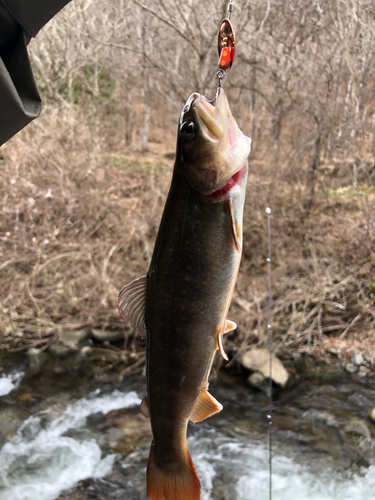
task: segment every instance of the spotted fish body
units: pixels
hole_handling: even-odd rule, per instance
[[[236,328],[236,324],[226,319],[240,263],[242,242],[242,219],[247,177],[247,159],[250,149],[250,140],[241,133],[230,112],[226,96],[222,90],[215,109],[198,94],[191,95],[181,114],[175,167],[149,270],[146,276],[132,282],[119,293],[119,310],[123,317],[142,333],[147,332],[147,396],[141,406],[150,415],[153,437],[147,471],[147,495],[149,500],[200,500],[200,483],[187,448],[186,435],[188,420],[199,421],[220,411],[222,407],[208,392],[208,378],[215,353],[218,348],[225,357],[221,335]]]

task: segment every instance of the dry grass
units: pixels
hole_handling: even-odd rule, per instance
[[[100,121],[69,108],[64,111],[47,110],[41,118],[0,149],[2,157],[0,243],[0,348],[12,351],[34,347],[45,348],[68,331],[89,326],[105,329],[124,329],[128,340],[135,335],[119,318],[116,308],[118,289],[132,279],[146,272],[168,188],[173,161],[163,154],[172,147],[153,143],[148,154],[144,155],[125,149],[121,141],[111,141],[111,151]],[[292,179],[287,172],[269,170],[271,160],[255,146],[252,158],[244,227],[244,256],[230,316],[240,324],[237,331],[229,340],[241,351],[251,344],[264,344],[267,332],[267,224],[264,199],[259,186],[259,176],[273,212],[272,225],[274,323],[275,342],[280,350],[299,349],[323,356],[328,352],[348,352],[352,345],[368,352],[374,349],[374,248],[375,193],[369,188],[327,190],[329,186],[338,184],[337,178],[321,177],[312,208],[308,209],[305,201],[307,189],[300,179]]]
[[[352,347],[375,355],[374,307],[375,279],[374,245],[375,231],[375,190],[366,186],[334,190],[327,189],[330,179],[322,176],[311,211],[304,202],[303,186],[298,190],[281,178],[271,186],[273,215],[272,222],[273,286],[273,326],[276,348],[282,351],[297,349],[323,358],[327,352],[348,357]],[[258,206],[247,208],[245,219],[245,253],[234,302],[235,314],[241,318],[235,341],[239,349],[244,349],[250,342],[264,344],[268,335],[268,304],[266,259],[267,255],[267,240],[266,215],[259,196],[259,184],[256,178],[250,180],[249,195],[258,198]],[[332,342],[341,344],[334,348]]]
[[[1,293],[0,312],[0,346],[4,349],[17,350],[32,346],[46,346],[69,330],[90,326],[113,329],[126,328],[120,320],[116,308],[118,290],[129,281],[147,271],[171,170],[171,160],[165,160],[162,166],[158,155],[140,158],[135,155],[108,153],[101,137],[98,124],[74,113],[71,109],[62,116],[46,112],[44,117],[6,144],[2,151],[0,246]]]

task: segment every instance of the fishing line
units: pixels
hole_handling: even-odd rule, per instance
[[[271,245],[271,209],[268,205],[260,179],[258,178],[264,201],[266,207],[265,209],[267,216],[268,242],[268,255],[267,259],[268,269],[268,326],[269,360],[269,405],[267,418],[268,420],[268,430],[269,474],[269,500],[272,500],[272,429],[273,423],[272,418],[273,410],[272,387],[272,342],[273,338],[272,319],[272,288]]]
[[[273,406],[272,393],[272,342],[273,338],[272,321],[272,291],[271,258],[271,209],[268,204],[265,195],[260,179],[258,178],[265,204],[267,217],[268,237],[268,255],[267,259],[268,267],[268,326],[269,360],[269,403],[267,419],[268,419],[268,441],[269,463],[269,500],[272,500],[272,428],[273,424],[272,419]],[[231,20],[231,16],[234,9],[233,0],[229,0],[227,8],[227,16],[221,23],[218,38],[219,68],[217,72],[218,82],[215,98],[207,102],[213,102],[218,98],[224,77],[231,68],[233,63],[235,51],[235,34]]]

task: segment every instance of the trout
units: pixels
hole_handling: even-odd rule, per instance
[[[231,113],[225,93],[221,89],[215,108],[199,93],[193,93],[186,102],[179,119],[176,159],[170,188],[160,225],[148,273],[125,286],[119,294],[118,307],[121,316],[142,335],[146,335],[146,359],[147,393],[141,405],[142,412],[150,417],[153,437],[147,468],[147,496],[149,500],[199,500],[201,496],[200,482],[188,450],[186,438],[188,421],[198,422],[222,410],[222,406],[208,391],[208,379],[215,353],[218,349],[226,360],[222,336],[237,327],[227,316],[240,263],[242,244],[242,223],[248,168],[247,159],[252,141],[241,132]]]

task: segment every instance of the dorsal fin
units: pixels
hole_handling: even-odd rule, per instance
[[[192,412],[189,418],[194,423],[201,421],[221,411],[223,407],[207,390],[203,390],[200,394]]]
[[[147,293],[147,289],[148,279],[147,275],[145,275],[136,279],[124,287],[122,289],[119,294],[117,307],[119,312],[123,319],[139,332],[142,337],[144,337],[146,329],[145,322],[145,316]]]

